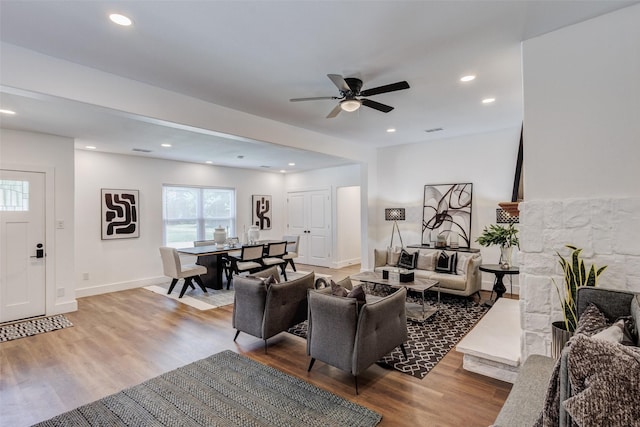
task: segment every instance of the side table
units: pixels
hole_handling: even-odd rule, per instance
[[[505,269],[501,265],[497,264],[483,264],[479,266],[480,271],[492,273],[495,275],[494,285],[492,289],[492,295],[494,291],[497,295],[495,300],[488,300],[484,305],[492,306],[497,299],[501,298],[506,291],[506,288],[503,282],[503,277],[506,275],[515,275],[519,274],[519,268],[512,266]]]

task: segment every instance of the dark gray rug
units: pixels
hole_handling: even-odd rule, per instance
[[[4,342],[12,340],[61,329],[73,326],[73,324],[63,315],[57,315],[53,316],[28,320],[2,326],[0,326],[0,342]]]
[[[275,369],[261,364],[231,351],[227,350],[164,374],[143,383],[58,416],[36,426],[247,426],[376,426],[382,418],[379,414]]]
[[[408,357],[406,361],[399,347],[378,362],[379,365],[392,368],[420,379],[424,378],[433,367],[442,359],[481,318],[488,311],[488,307],[472,302],[466,298],[442,294],[440,308],[438,312],[423,323],[408,321],[407,325],[409,338],[405,345]],[[288,331],[292,334],[306,338],[306,323],[302,323]],[[429,304],[435,304],[437,294],[429,292],[427,295]]]

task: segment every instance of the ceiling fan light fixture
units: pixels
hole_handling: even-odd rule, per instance
[[[355,111],[359,109],[361,105],[361,101],[354,99],[347,99],[340,102],[340,106],[342,110],[349,112],[351,112]]]

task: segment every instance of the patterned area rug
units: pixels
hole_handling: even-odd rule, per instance
[[[235,303],[234,302],[234,292],[233,288],[226,290],[227,289],[216,290],[207,288],[206,294],[196,284],[195,289],[189,289],[182,298],[178,298],[184,282],[180,281],[175,287],[171,294],[167,294],[170,285],[170,281],[163,284],[147,286],[144,289],[154,292],[201,310],[207,310]],[[310,273],[307,271],[299,271],[295,272],[287,270],[287,278],[290,280],[296,279]],[[316,277],[332,277],[328,275],[316,274]]]
[[[377,363],[382,366],[387,366],[420,379],[424,378],[431,369],[439,362],[482,317],[487,312],[489,308],[470,301],[463,297],[441,294],[441,303],[439,311],[423,323],[408,321],[407,325],[409,338],[405,344],[408,360],[405,360],[399,347]],[[300,324],[289,330],[292,334],[306,338],[307,327],[306,322]],[[427,296],[427,303],[436,304],[436,294],[429,292]]]
[[[373,411],[270,367],[261,364],[231,351],[227,350],[164,374],[143,383],[55,417],[36,425],[44,427],[61,426],[228,426],[376,426],[383,417]]]
[[[61,329],[73,326],[73,324],[63,315],[56,315],[53,316],[29,320],[2,326],[0,326],[0,342],[4,342],[12,340]]]

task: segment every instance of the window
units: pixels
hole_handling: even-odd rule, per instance
[[[195,240],[213,240],[214,229],[219,226],[225,227],[228,236],[235,236],[235,190],[224,188],[192,187],[164,185],[163,190],[163,241],[166,246],[177,247],[192,247]]]
[[[0,180],[0,211],[29,211],[29,181]]]

